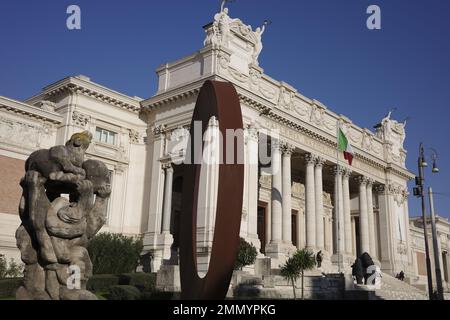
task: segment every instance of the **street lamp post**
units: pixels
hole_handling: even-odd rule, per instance
[[[443,292],[442,277],[440,265],[440,254],[439,250],[437,232],[435,220],[434,204],[433,197],[433,192],[431,187],[428,188],[429,192],[430,213],[431,219],[432,238],[433,242],[433,252],[435,264],[436,283],[437,295],[437,300],[443,300],[444,298]],[[434,149],[430,148],[433,153],[432,157],[433,163],[432,172],[435,173],[440,172],[436,164],[437,157],[437,153]]]
[[[426,264],[427,271],[428,293],[430,301],[433,297],[432,277],[431,270],[431,265],[429,251],[428,239],[426,223],[426,209],[424,193],[424,169],[427,165],[425,158],[424,153],[423,143],[421,143],[419,147],[418,168],[419,173],[419,177],[416,177],[416,188],[414,188],[414,195],[421,197],[421,204],[422,212],[423,226],[425,246]]]

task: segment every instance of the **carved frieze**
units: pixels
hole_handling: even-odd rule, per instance
[[[45,125],[41,126],[14,120],[4,117],[0,117],[0,140],[13,145],[22,146],[33,148],[37,148],[41,146],[41,142],[43,137],[50,134],[50,127]]]

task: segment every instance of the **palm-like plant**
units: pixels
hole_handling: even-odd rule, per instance
[[[300,270],[296,261],[294,257],[290,257],[281,268],[280,271],[282,276],[289,281],[291,281],[293,290],[294,298],[295,300],[296,298],[295,285],[295,280],[299,277],[300,273]]]
[[[295,259],[299,269],[300,269],[302,283],[301,281],[302,296],[302,299],[304,299],[304,271],[313,269],[315,265],[315,258],[314,253],[305,248],[301,250],[297,250],[297,251],[293,256],[294,260]]]
[[[315,264],[315,259],[314,254],[310,251],[305,248],[304,249],[296,251],[286,262],[281,268],[281,275],[288,280],[290,280],[292,284],[294,296],[294,300],[296,298],[295,289],[295,280],[301,275],[301,279],[302,299],[304,299],[304,271],[314,268]]]

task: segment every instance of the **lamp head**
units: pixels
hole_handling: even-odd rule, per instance
[[[436,164],[436,161],[433,161],[433,165],[432,170],[433,173],[438,173],[439,171],[439,169]]]

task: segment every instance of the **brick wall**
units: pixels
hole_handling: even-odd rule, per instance
[[[12,158],[3,156],[0,155],[0,212],[5,213],[18,214],[18,207],[22,191],[19,183],[24,174],[24,161],[22,160]]]

